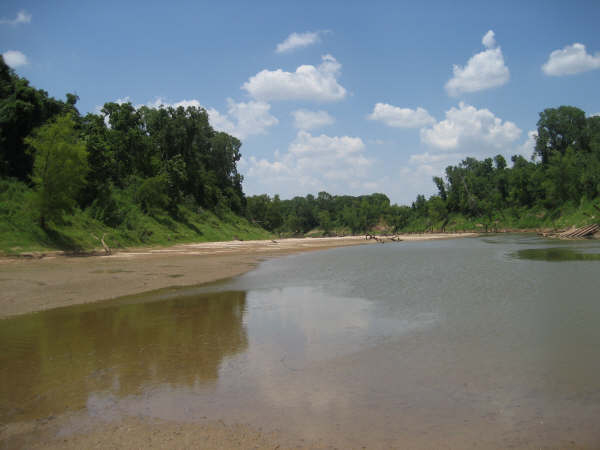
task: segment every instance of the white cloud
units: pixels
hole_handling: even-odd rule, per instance
[[[283,155],[276,151],[273,161],[251,157],[241,165],[247,168],[245,179],[250,191],[279,193],[285,196],[304,195],[308,192],[316,192],[323,190],[330,192],[346,193],[350,191],[363,192],[374,187],[373,180],[367,179],[368,169],[373,162],[364,155],[365,145],[361,138],[348,136],[332,136],[324,135],[314,136],[306,131],[300,130]]]
[[[421,129],[421,138],[422,142],[436,149],[444,151],[453,151],[458,150],[462,153],[473,154],[484,154],[490,151],[500,151],[509,149],[521,134],[521,130],[511,121],[503,121],[487,109],[477,109],[460,101],[458,108],[453,107],[445,113],[445,120],[436,123],[431,127]]]
[[[445,153],[431,154],[428,152],[420,154],[412,154],[409,159],[409,163],[414,163],[420,165],[424,165],[444,163],[452,161],[458,160],[465,157],[465,155],[458,153]]]
[[[487,48],[494,48],[496,45],[495,37],[495,33],[491,30],[489,30],[484,36],[482,39],[482,44]]]
[[[16,68],[28,64],[29,62],[25,54],[19,51],[12,50],[8,50],[2,55],[6,64],[12,68]]]
[[[336,120],[325,111],[313,111],[302,109],[291,112],[294,119],[294,126],[299,129],[308,130],[333,124]]]
[[[16,18],[11,20],[12,19],[0,19],[0,24],[7,24],[14,25],[30,23],[32,18],[31,14],[24,10],[20,10],[17,14]]]
[[[129,96],[128,96],[121,98],[117,98],[114,103],[121,105],[125,103],[130,103],[131,101]],[[149,104],[148,106],[150,106]]]
[[[288,72],[278,69],[274,71],[264,70],[255,75],[242,85],[242,89],[246,90],[254,99],[265,101],[278,100],[311,100],[324,102],[342,100],[346,95],[346,89],[339,84],[337,80],[340,73],[341,65],[332,55],[323,55],[321,64],[317,67],[310,65],[303,65],[298,67],[295,72]]]
[[[236,126],[235,124],[227,114],[222,114],[217,110],[213,108],[208,108],[207,112],[209,116],[209,122],[214,129],[218,131],[222,131],[233,134],[233,130],[235,130]],[[236,136],[239,137],[241,140],[241,136]]]
[[[264,102],[250,101],[246,103],[242,102],[237,103],[231,99],[227,99],[228,107],[227,115],[223,115],[213,108],[207,110],[211,124],[215,128],[233,135],[240,139],[244,139],[251,135],[265,134],[268,128],[279,123],[278,119],[270,114],[270,105]]]
[[[178,102],[173,103],[169,103],[165,101],[162,97],[157,97],[154,101],[148,102],[145,106],[152,108],[171,107],[176,108],[181,107],[185,108],[190,107],[203,108],[199,101],[195,99],[187,100],[182,100]],[[129,101],[129,97],[126,97],[126,101]],[[140,104],[135,107],[141,106]]]
[[[553,51],[550,55],[548,61],[542,66],[542,70],[546,75],[557,76],[571,75],[600,68],[600,51],[592,55],[587,53],[585,45],[578,43],[572,45],[566,46],[562,49]]]
[[[316,31],[318,32],[292,33],[282,42],[277,45],[276,50],[277,53],[284,53],[289,52],[296,49],[306,47],[320,42],[320,35],[323,32]]]
[[[408,128],[416,128],[425,126],[435,122],[435,119],[424,109],[419,107],[415,110],[407,108],[403,108],[383,103],[377,103],[374,107],[373,111],[367,118],[380,121],[391,127]]]
[[[537,130],[530,130],[527,134],[527,139],[521,145],[516,148],[516,153],[521,155],[525,157],[526,159],[530,159],[532,156],[535,148],[537,136]]]
[[[446,83],[445,88],[449,95],[456,96],[466,92],[475,92],[504,85],[509,81],[510,75],[509,70],[505,64],[501,48],[497,46],[495,41],[494,32],[490,29],[483,38],[482,42],[486,49],[470,58],[464,67],[457,65],[453,65],[453,77]]]

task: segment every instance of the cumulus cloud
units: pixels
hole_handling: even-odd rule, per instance
[[[557,76],[571,75],[600,68],[600,52],[596,52],[594,55],[587,53],[585,45],[578,43],[566,46],[562,49],[556,50],[551,53],[546,63],[542,66],[542,70],[546,75]]]
[[[246,90],[254,99],[263,101],[282,100],[310,100],[323,102],[336,101],[343,99],[346,95],[346,89],[339,84],[337,79],[340,73],[341,65],[332,55],[322,55],[322,63],[316,67],[312,65],[303,65],[298,67],[295,72],[287,72],[280,69],[272,71],[264,70],[253,76],[243,84],[242,89]]]
[[[409,163],[414,163],[420,165],[428,165],[435,164],[446,163],[450,161],[455,161],[465,157],[465,155],[458,153],[445,153],[431,154],[428,152],[420,154],[412,154],[409,159]]]
[[[294,119],[294,126],[299,129],[308,130],[333,124],[335,120],[332,116],[325,111],[320,110],[318,111],[313,111],[302,109],[291,112]]]
[[[130,97],[129,96],[125,96],[127,97],[117,98],[115,101],[116,104],[121,105],[125,103],[130,103],[131,101]],[[142,105],[137,105],[136,108],[140,106]],[[148,106],[150,106],[149,104]]]
[[[365,145],[361,138],[348,136],[330,136],[323,134],[316,136],[304,130],[300,130],[283,155],[276,151],[273,161],[251,157],[242,164],[246,169],[245,180],[255,192],[277,192],[287,195],[303,195],[311,191],[347,192],[351,190],[360,191],[373,187],[373,181],[367,178],[367,171],[373,162],[365,156]]]
[[[521,136],[521,130],[513,122],[503,121],[487,109],[477,109],[460,101],[458,108],[453,107],[445,113],[445,119],[436,123],[432,127],[421,129],[421,138],[422,142],[436,149],[444,151],[452,151],[459,150],[464,153],[484,153],[488,151],[499,151],[509,148]]]
[[[527,139],[520,145],[516,149],[516,153],[521,155],[528,159],[532,157],[535,147],[538,134],[537,135],[537,130],[530,130],[527,134]]]
[[[157,97],[155,100],[147,103],[146,106],[153,108],[170,107],[177,108],[181,106],[185,108],[190,107],[203,108],[199,101],[195,99],[187,100],[182,100],[178,102],[170,103],[161,97]],[[129,101],[129,97],[125,97],[125,101],[119,101],[124,99],[118,99],[116,103],[123,103]],[[141,106],[140,104],[135,107]]]
[[[457,65],[453,65],[453,77],[446,83],[445,88],[449,95],[453,96],[457,96],[463,93],[475,92],[492,88],[504,85],[509,81],[510,75],[509,70],[505,64],[501,48],[497,45],[494,32],[490,29],[481,40],[486,49],[470,58],[464,67]]]
[[[0,19],[0,24],[5,24],[14,25],[30,23],[32,18],[31,14],[24,10],[20,10],[15,18],[16,19]]]
[[[491,30],[489,30],[484,36],[482,39],[482,44],[487,48],[494,48],[496,45],[495,37],[495,33]]]
[[[238,102],[228,99],[228,106],[227,115],[222,115],[216,110],[211,108],[207,110],[209,117],[212,126],[219,130],[224,131],[237,137],[243,139],[251,135],[265,134],[268,128],[278,124],[279,122],[277,118],[270,114],[270,110],[271,106],[267,103],[258,101]]]
[[[306,47],[320,42],[320,36],[323,32],[316,31],[318,32],[292,33],[282,42],[277,45],[276,50],[277,53],[284,53],[292,51],[296,49]]]
[[[2,55],[6,64],[12,68],[16,68],[28,64],[29,62],[25,54],[19,51],[9,50],[2,54]]]
[[[370,119],[380,121],[391,127],[406,128],[417,128],[425,126],[435,122],[435,119],[423,108],[419,107],[415,110],[407,108],[403,108],[383,103],[377,103],[374,107],[373,112],[367,117]]]
[[[401,198],[401,202],[405,204],[410,204],[420,194],[427,196],[434,194],[437,190],[431,179],[435,176],[442,177],[445,169],[448,165],[456,164],[460,159],[445,154],[446,158],[434,161],[420,162],[411,157],[411,160],[407,166],[398,167],[397,177],[402,178],[402,192],[397,193]]]

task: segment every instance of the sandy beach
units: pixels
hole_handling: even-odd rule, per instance
[[[165,248],[150,248],[116,252],[110,256],[86,256],[78,257],[53,254],[39,258],[0,258],[0,318],[60,307],[93,302],[170,287],[198,285],[232,277],[247,272],[266,259],[289,254],[355,245],[376,244],[375,240],[366,240],[364,236],[325,238],[295,238],[276,240],[215,242],[192,244],[182,244]],[[461,234],[412,234],[399,236],[404,241],[413,241],[475,236],[474,232]],[[401,245],[401,242],[387,245]]]

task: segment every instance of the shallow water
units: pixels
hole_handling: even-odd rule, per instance
[[[274,259],[242,276],[209,286],[162,291],[89,305],[57,309],[0,321],[0,423],[33,420],[79,410],[90,421],[115,419],[129,415],[185,421],[213,418],[276,429],[307,439],[319,439],[329,445],[383,447],[536,447],[600,446],[600,276],[597,242],[558,243],[531,236],[510,236],[350,247]]]

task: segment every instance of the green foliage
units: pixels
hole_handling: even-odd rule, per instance
[[[23,198],[18,211],[12,202],[0,206],[0,222],[8,242],[22,242],[25,248],[42,247],[74,249],[89,248],[97,244],[89,235],[93,231],[118,236],[119,245],[133,245],[141,243],[166,243],[173,241],[269,237],[269,233],[236,216],[245,214],[246,199],[242,190],[242,177],[237,171],[241,142],[234,137],[214,130],[209,124],[207,111],[199,107],[137,108],[130,103],[106,103],[99,114],[80,116],[75,106],[78,96],[69,93],[65,102],[57,101],[42,91],[30,87],[28,81],[17,76],[0,58],[0,181],[6,182],[5,192],[16,192]],[[274,226],[280,226],[281,217],[275,209],[269,214]],[[12,179],[33,183],[35,191],[17,182]],[[19,239],[18,227],[13,227],[17,222],[24,235]],[[40,225],[33,224],[38,218]]]
[[[158,210],[166,210],[169,205],[169,197],[167,193],[167,176],[163,174],[157,176],[143,179],[136,193],[136,200],[143,212],[151,215]]]
[[[535,148],[535,155],[540,157],[543,164],[547,164],[551,155],[554,151],[564,154],[568,147],[575,147],[585,151],[588,151],[589,141],[585,112],[575,107],[567,106],[562,106],[558,108],[549,108],[540,113],[540,118],[537,124],[537,129],[538,135]]]
[[[0,253],[13,254],[32,251],[65,250],[77,252],[91,250],[99,247],[99,243],[92,235],[101,236],[106,233],[105,241],[112,248],[124,248],[145,245],[171,245],[176,243],[218,241],[237,239],[247,240],[254,239],[266,239],[272,236],[269,232],[230,212],[222,220],[211,212],[191,209],[183,203],[176,221],[168,213],[157,210],[153,216],[146,215],[135,202],[133,190],[120,190],[116,188],[111,194],[115,203],[117,219],[109,226],[103,221],[98,209],[75,210],[68,220],[61,223],[48,223],[46,229],[42,229],[36,220],[33,209],[26,206],[32,202],[35,192],[24,183],[13,179],[1,179],[0,184]]]
[[[318,227],[321,234],[328,235],[332,234],[361,233],[368,231],[377,225],[379,221],[388,219],[391,221],[396,219],[397,209],[391,207],[388,197],[383,194],[375,194],[357,197],[345,196],[334,196],[326,192],[320,192],[316,198],[310,194],[305,197],[298,197],[288,200],[281,200],[277,195],[271,198],[267,195],[252,196],[247,198],[246,216],[250,220],[262,226],[267,230],[279,232],[288,235],[303,235]]]
[[[34,156],[34,162],[32,180],[35,186],[36,200],[40,217],[41,227],[45,226],[47,220],[61,220],[63,213],[71,212],[77,204],[77,196],[84,185],[88,167],[85,143],[80,140],[79,135],[75,128],[75,123],[71,115],[67,114],[59,117],[53,122],[47,124],[37,129],[25,141],[30,147]]]
[[[17,178],[26,182],[31,174],[33,163],[33,158],[26,150],[25,138],[35,129],[59,114],[67,112],[75,112],[74,105],[77,97],[70,94],[70,103],[66,104],[48,96],[47,92],[31,87],[26,79],[17,76],[13,70],[8,67],[0,54],[0,176]]]

